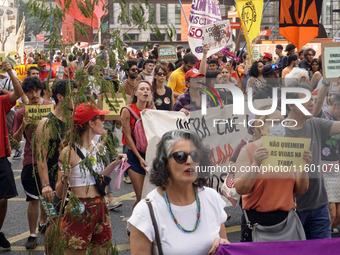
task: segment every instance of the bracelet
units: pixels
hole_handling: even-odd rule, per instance
[[[323,86],[328,87],[330,86],[330,82],[323,82]]]
[[[50,184],[44,184],[43,187],[44,188],[48,186],[50,186]]]

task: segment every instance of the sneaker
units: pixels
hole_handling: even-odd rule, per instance
[[[26,249],[35,249],[37,245],[37,237],[31,236],[29,236],[27,241],[26,244]]]
[[[20,148],[16,150],[14,156],[11,158],[15,160],[17,159],[21,159],[20,158],[22,154],[22,149]]]
[[[336,228],[332,229],[332,232],[330,233],[334,234],[338,234],[339,232],[340,231]]]
[[[124,177],[123,181],[128,184],[131,184],[132,183],[129,177],[130,176],[125,176],[127,177]]]
[[[113,210],[121,206],[122,206],[122,202],[115,201],[113,202],[108,204],[108,208],[109,210]]]
[[[0,251],[9,251],[11,248],[11,246],[8,240],[7,240],[2,232],[0,232]]]
[[[49,225],[49,221],[48,223],[41,225],[42,224],[38,223],[38,231],[41,233],[45,233],[45,232]]]

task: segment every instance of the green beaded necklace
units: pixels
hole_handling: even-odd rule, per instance
[[[168,199],[165,189],[163,189],[163,193],[166,204],[170,214],[176,225],[182,232],[187,233],[191,233],[195,231],[198,228],[200,220],[200,200],[197,193],[196,189],[194,187],[194,190],[196,202],[197,208],[196,206],[197,217],[194,228],[192,230],[188,230],[182,227],[177,220],[174,215],[171,209],[171,205]]]

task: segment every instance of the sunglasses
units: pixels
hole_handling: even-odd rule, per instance
[[[137,72],[139,70],[136,68],[130,68],[132,69],[128,69],[133,72]]]
[[[166,76],[166,73],[162,72],[159,72],[155,75],[162,76]]]
[[[187,161],[189,154],[193,162],[198,162],[200,161],[198,152],[197,151],[193,151],[189,153],[182,151],[178,151],[173,153],[169,156],[169,158],[173,157],[175,161],[179,164],[183,164]]]
[[[98,115],[92,119],[94,121],[98,119],[100,119],[103,123],[105,119],[105,115]]]

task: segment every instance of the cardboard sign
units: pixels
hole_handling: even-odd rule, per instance
[[[203,26],[203,44],[207,44],[210,50],[213,50],[222,47],[227,47],[232,46],[232,37],[230,24],[229,20],[223,20],[225,21],[216,22],[216,23]]]
[[[164,61],[174,62],[178,60],[177,57],[177,52],[175,47],[170,45],[163,45],[165,46],[160,46],[158,49],[158,54],[160,63],[161,62],[166,62]]]
[[[6,61],[5,60],[5,53],[0,53],[0,66],[1,64],[0,69],[0,74],[3,74],[7,72],[2,68],[2,62]]]
[[[327,82],[336,82],[338,79],[340,75],[340,42],[326,42],[321,44],[322,50],[321,49],[322,59],[322,68],[324,76],[323,75],[323,80]]]
[[[32,66],[34,66],[38,67],[38,65],[36,64],[31,64],[27,65],[18,65],[14,66],[14,70],[17,72],[17,77],[20,81],[24,81],[24,80],[27,76],[27,69]]]
[[[114,108],[109,105],[106,101],[106,99],[103,95],[99,95],[98,100],[98,108],[102,110],[110,110],[110,113],[106,115],[105,116],[105,120],[120,120],[120,114],[121,110],[126,104],[126,102],[129,102],[129,96],[127,95],[126,101],[124,98],[122,94],[120,93],[116,93],[116,98],[112,98],[112,96],[108,93],[107,95],[108,99],[110,102],[114,107]]]
[[[286,167],[288,170],[295,171],[303,170],[306,163],[303,157],[305,150],[309,150],[310,146],[311,140],[310,138],[300,138],[268,136],[264,136],[262,139],[263,143],[263,147],[267,148],[270,156],[262,162],[262,166],[267,166],[269,170],[271,166],[272,167]]]
[[[31,117],[32,121],[32,124],[38,125],[41,119],[45,116],[52,112],[54,108],[54,104],[50,104],[46,105],[26,105],[25,108],[25,116],[30,117]]]

